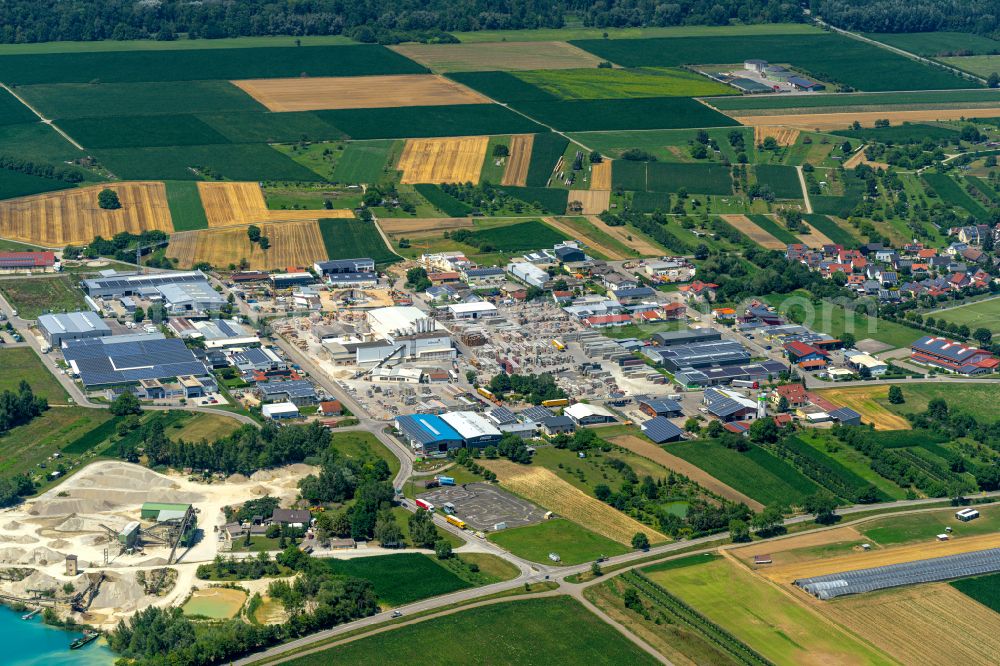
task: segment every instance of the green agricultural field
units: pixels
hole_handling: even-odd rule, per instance
[[[843,130],[831,132],[835,135],[867,141],[876,141],[887,144],[910,143],[920,143],[927,139],[935,141],[943,139],[949,140],[958,137],[959,131],[952,128],[934,125],[905,123],[895,126],[875,128],[864,128],[857,130]]]
[[[176,146],[145,148],[115,148],[96,151],[101,163],[119,178],[131,180],[199,180],[198,176],[192,168],[206,168],[226,179],[241,181],[257,181],[266,180],[311,182],[320,180],[321,176],[268,146],[261,144],[224,144],[197,146]]]
[[[774,63],[790,64],[818,80],[845,84],[861,90],[878,91],[891,89],[914,90],[955,89],[978,87],[953,74],[927,66],[881,48],[842,36],[827,33],[819,35],[750,36],[737,39],[721,37],[632,40],[577,40],[570,43],[619,65],[627,67],[670,67],[687,64],[736,64],[752,57],[765,59]]]
[[[649,213],[657,211],[669,211],[671,202],[669,193],[661,192],[655,192],[635,191],[632,195],[630,208],[640,212]]]
[[[353,576],[371,581],[380,602],[384,607],[400,606],[422,599],[441,595],[470,587],[467,583],[426,555],[418,553],[402,553],[398,554],[348,559],[323,559],[323,563],[336,574]]]
[[[863,33],[868,37],[880,42],[918,55],[931,57],[945,55],[949,55],[959,52],[966,52],[970,55],[977,54],[990,54],[1000,50],[1000,42],[987,37],[965,32],[943,32],[886,33]]]
[[[727,127],[739,125],[736,121],[690,98],[682,97],[661,97],[655,98],[577,100],[538,101],[517,102],[513,106],[523,113],[561,131],[576,132],[607,130],[628,130]]]
[[[207,219],[196,182],[192,181],[167,181],[165,185],[171,218],[175,231],[186,231],[204,229],[208,227]]]
[[[35,395],[45,398],[52,404],[63,404],[67,402],[67,394],[60,383],[43,364],[32,348],[27,347],[11,348],[0,348],[0,392],[7,390],[16,392],[21,381],[25,380],[29,382]]]
[[[979,76],[986,77],[996,71],[1000,71],[1000,55],[974,55],[976,56],[954,57],[946,57],[938,58],[940,61],[962,70]]]
[[[976,200],[972,199],[956,181],[947,174],[935,173],[924,173],[923,178],[945,204],[961,207],[979,220],[986,221],[990,219],[989,214]]]
[[[564,136],[551,132],[534,134],[531,156],[525,184],[530,187],[545,187],[552,174],[557,162],[566,150],[569,142]]]
[[[463,241],[485,252],[521,252],[550,247],[567,239],[563,234],[537,220],[530,220],[508,225],[476,230],[471,233],[468,241]]]
[[[26,319],[35,319],[41,314],[48,312],[62,312],[88,309],[82,292],[67,275],[18,281],[5,280],[0,285],[0,291],[18,312],[20,317]]]
[[[988,300],[978,302],[963,306],[936,311],[932,313],[938,321],[952,322],[959,325],[965,324],[972,330],[982,327],[991,330],[996,336],[1000,336],[1000,299],[993,298]]]
[[[451,79],[480,92],[492,99],[505,103],[535,101],[551,101],[560,100],[558,96],[530,83],[526,80],[513,73],[501,71],[486,71],[484,72],[453,72],[446,75]]]
[[[286,143],[308,141],[339,140],[345,138],[345,133],[319,117],[315,112],[260,113],[255,111],[239,111],[230,113],[210,114],[200,114],[195,116],[231,143]]]
[[[0,169],[0,199],[6,199],[25,196],[75,187],[74,184],[59,179],[40,177],[28,174]]]
[[[696,465],[727,485],[766,505],[799,505],[805,497],[816,492],[821,488],[791,466],[756,446],[743,453],[727,448],[717,441],[709,440],[669,444],[666,448],[668,452]]]
[[[803,199],[803,194],[797,171],[793,166],[764,164],[754,166],[754,171],[758,183],[769,186],[778,199]]]
[[[1000,388],[993,384],[955,383],[911,383],[902,387],[905,403],[898,405],[891,405],[886,399],[877,401],[890,410],[903,415],[925,411],[931,399],[943,399],[955,410],[971,414],[978,420],[991,423],[1000,420],[1000,415],[995,407]]]
[[[0,89],[0,125],[6,125],[38,122],[38,117],[12,94],[5,90]]]
[[[208,49],[201,50],[94,52],[11,55],[0,59],[0,81],[19,85],[60,83],[221,80],[310,76],[344,76],[425,73],[425,68],[381,46],[373,45],[352,45],[348,46],[291,46],[270,48],[265,52],[252,48]]]
[[[212,113],[226,113],[251,110],[262,114],[268,110],[242,90],[228,81],[170,81],[115,83],[65,83],[23,86],[17,92],[47,117],[59,120],[81,118]]]
[[[650,570],[647,576],[774,663],[780,666],[798,666],[804,663],[844,663],[891,664],[895,662],[842,630],[805,604],[790,602],[778,587],[740,566],[720,557],[706,563],[663,570]]]
[[[829,458],[846,468],[868,483],[875,486],[882,493],[892,500],[901,500],[906,498],[906,491],[893,482],[886,479],[872,470],[870,458],[852,448],[834,440],[826,433],[808,430],[798,435],[798,439],[819,451]]]
[[[563,189],[537,187],[500,186],[504,192],[547,213],[555,215],[565,215],[570,191]]]
[[[689,193],[727,195],[732,194],[732,179],[730,168],[720,164],[689,164],[654,162],[648,162],[646,168],[647,191],[676,193],[680,188],[685,188]],[[615,164],[612,173],[614,174]]]
[[[439,185],[422,183],[414,185],[415,191],[423,197],[433,206],[440,211],[447,217],[464,217],[470,214],[473,209],[470,205],[453,197],[441,189]]]
[[[1000,530],[1000,507],[990,506],[979,506],[980,518],[967,522],[960,521],[954,516],[956,509],[952,508],[926,513],[898,516],[890,516],[863,524],[858,528],[864,536],[883,546],[897,545],[924,541],[933,542],[937,534],[944,533],[947,526],[952,528],[951,538],[956,539],[993,533]]]
[[[488,536],[489,540],[516,555],[530,561],[553,564],[548,555],[554,552],[561,558],[561,565],[569,566],[595,560],[602,556],[610,557],[628,552],[628,548],[623,545],[592,532],[566,519],[558,518],[533,525],[492,532]]]
[[[340,129],[353,139],[408,138],[533,133],[545,129],[536,123],[497,104],[470,104],[445,106],[417,106],[388,108],[329,110],[314,112],[320,119]]]
[[[787,243],[796,243],[800,242],[798,237],[796,236],[774,219],[766,215],[755,214],[747,216],[753,223],[769,233],[780,241]]]
[[[287,666],[326,666],[332,663],[349,663],[361,666],[410,662],[416,652],[427,655],[432,663],[465,664],[503,663],[512,666],[524,666],[543,663],[576,663],[643,666],[659,663],[602,620],[589,612],[578,602],[567,596],[522,600],[473,608],[388,631],[289,661]]]
[[[791,319],[817,331],[837,337],[846,332],[852,333],[857,340],[871,338],[890,345],[894,348],[907,347],[924,333],[900,324],[876,318],[855,310],[848,310],[844,307],[827,301],[815,301],[808,292],[796,291],[791,294],[766,296],[765,300]]]
[[[206,145],[231,143],[224,136],[193,115],[162,115],[158,116],[117,117],[112,121],[105,118],[85,118],[60,121],[60,126],[80,143],[90,149]]]
[[[613,163],[612,172],[612,184],[615,189],[621,189],[640,192],[648,190],[647,185],[647,162],[627,160],[619,160]]]
[[[969,597],[995,611],[1000,613],[1000,574],[994,574],[957,580],[948,583],[953,587]]]
[[[38,163],[42,162],[56,166],[64,167],[66,162],[81,158],[85,154],[73,146],[48,125],[41,123],[23,123],[10,125],[0,125],[0,154],[19,158]],[[89,171],[78,169],[86,180],[95,181],[101,178]]]
[[[713,107],[726,111],[781,110],[785,112],[797,109],[807,110],[816,109],[820,112],[830,112],[856,110],[903,110],[907,108],[940,108],[995,107],[1000,101],[1000,91],[993,89],[973,89],[967,90],[833,94],[809,95],[751,95],[736,97],[713,98],[709,101]]]
[[[697,129],[676,129],[674,130],[647,130],[571,133],[571,138],[588,147],[612,158],[619,158],[624,151],[633,148],[638,148],[651,154],[660,161],[705,163],[705,160],[696,160],[690,156],[689,147],[696,139]],[[737,153],[729,143],[728,135],[734,131],[742,134],[746,146],[751,147],[753,143],[753,128],[707,129],[708,136],[717,142],[723,156],[733,163],[737,161]],[[753,160],[755,151],[749,150],[748,157]],[[714,159],[715,155],[710,155],[710,159]]]
[[[48,480],[48,472],[55,471],[58,463],[48,461],[46,469],[41,469],[36,465],[45,461],[55,452],[63,453],[63,464],[83,453],[90,451],[94,447],[72,448],[74,441],[86,436],[88,432],[101,428],[102,424],[110,422],[111,416],[108,411],[78,407],[52,407],[28,424],[12,429],[0,437],[0,476],[9,476],[22,473],[38,474],[38,481]],[[106,432],[95,445],[104,442],[112,432]]]
[[[402,260],[399,256],[393,253],[386,245],[375,223],[354,219],[320,219],[319,225],[326,250],[330,259],[342,259],[358,257],[371,257],[380,267]]]
[[[851,248],[859,244],[859,240],[854,236],[845,228],[826,215],[816,214],[804,214],[803,218],[818,231],[828,237],[833,243],[842,245],[846,248]]]
[[[810,200],[813,206],[814,214],[832,215],[843,218],[849,217],[861,201],[865,192],[865,182],[861,179],[847,176],[843,182],[844,192],[839,195],[811,195]]]
[[[350,431],[340,432],[334,431],[332,435],[332,447],[348,458],[360,460],[375,458],[385,461],[393,475],[399,472],[400,465],[399,459],[380,442],[372,433],[361,431]]]
[[[983,194],[987,196],[994,204],[1000,203],[1000,195],[995,188],[986,181],[981,178],[976,176],[966,175],[965,180],[972,185]]]
[[[335,181],[351,184],[370,184],[377,183],[385,177],[390,156],[396,154],[397,141],[392,140],[380,140],[376,141],[348,142],[333,171],[333,177]]]
[[[673,68],[647,69],[610,69],[591,68],[563,70],[540,70],[519,72],[514,75],[530,84],[538,87],[561,99],[602,99],[682,96],[687,97],[736,94],[734,89],[692,72]]]

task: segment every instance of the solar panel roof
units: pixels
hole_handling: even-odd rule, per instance
[[[115,342],[113,338],[92,339],[68,342],[64,350],[64,359],[77,370],[85,386],[95,386],[135,382],[144,379],[161,379],[185,375],[204,375],[209,371],[179,339],[162,339],[137,340],[130,336],[130,340]]]
[[[680,437],[682,433],[681,429],[666,418],[659,416],[641,424],[642,431],[648,438],[657,443],[666,441]]]

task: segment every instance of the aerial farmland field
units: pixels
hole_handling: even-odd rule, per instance
[[[318,225],[327,259],[342,259],[360,257],[369,257],[375,260],[376,264],[383,266],[400,260],[399,256],[392,252],[386,245],[375,223],[352,219],[320,219]]]
[[[804,111],[813,108],[831,112],[839,110],[883,110],[914,108],[938,108],[942,109],[979,106],[994,107],[1000,105],[1000,92],[993,89],[974,89],[966,90],[860,93],[785,96],[763,95],[735,96],[706,100],[714,107],[724,111],[738,112],[743,115],[750,110],[790,110],[780,112],[789,113],[791,109]]]
[[[393,50],[437,72],[457,72],[501,70],[566,69],[597,66],[601,59],[563,41],[536,41],[529,43],[498,41],[490,43],[431,44],[403,44],[389,47]]]
[[[600,99],[684,96],[693,97],[698,96],[734,94],[735,90],[698,74],[679,69],[660,68],[656,69],[576,69],[552,71],[542,70],[519,72],[515,76],[562,99]]]
[[[348,109],[317,111],[316,116],[342,130],[353,139],[410,138],[530,133],[544,130],[537,123],[495,104],[465,104],[445,106],[418,106],[372,109]]]
[[[174,234],[167,249],[167,256],[178,259],[178,266],[189,267],[202,263],[223,268],[240,263],[244,258],[248,261],[250,269],[259,270],[284,269],[288,267],[308,267],[317,261],[329,259],[318,224],[315,220],[283,222],[264,222],[259,224],[262,234],[270,240],[270,249],[262,250],[255,244],[251,244],[245,226],[235,226]]]
[[[671,129],[703,127],[725,127],[738,125],[736,121],[688,97],[659,97],[654,98],[535,101],[514,102],[513,106],[524,113],[562,131],[579,132],[602,130],[653,129]]]
[[[982,327],[990,330],[995,335],[1000,336],[1000,299],[994,298],[957,307],[948,308],[934,312],[935,318],[939,321],[961,325],[966,325],[972,330]]]

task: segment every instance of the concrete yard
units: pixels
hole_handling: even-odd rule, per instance
[[[427,493],[418,496],[440,508],[448,501],[455,505],[456,515],[475,530],[492,530],[496,524],[503,522],[510,528],[525,526],[539,522],[544,518],[544,510],[533,504],[485,483],[473,483],[457,486],[444,486]]]

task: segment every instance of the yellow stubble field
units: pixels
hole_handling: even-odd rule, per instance
[[[431,139],[408,139],[396,167],[402,172],[401,182],[405,184],[426,183],[432,184],[473,182],[478,184],[489,140],[486,136]]]
[[[245,257],[253,270],[264,270],[309,267],[315,262],[328,259],[318,223],[312,220],[282,222],[266,222],[259,224],[262,234],[270,240],[270,247],[265,251],[249,241],[245,227],[238,226],[178,233],[173,235],[167,251],[168,258],[177,258],[180,266],[189,267],[203,261],[217,267],[226,267],[230,264],[239,264]]]

